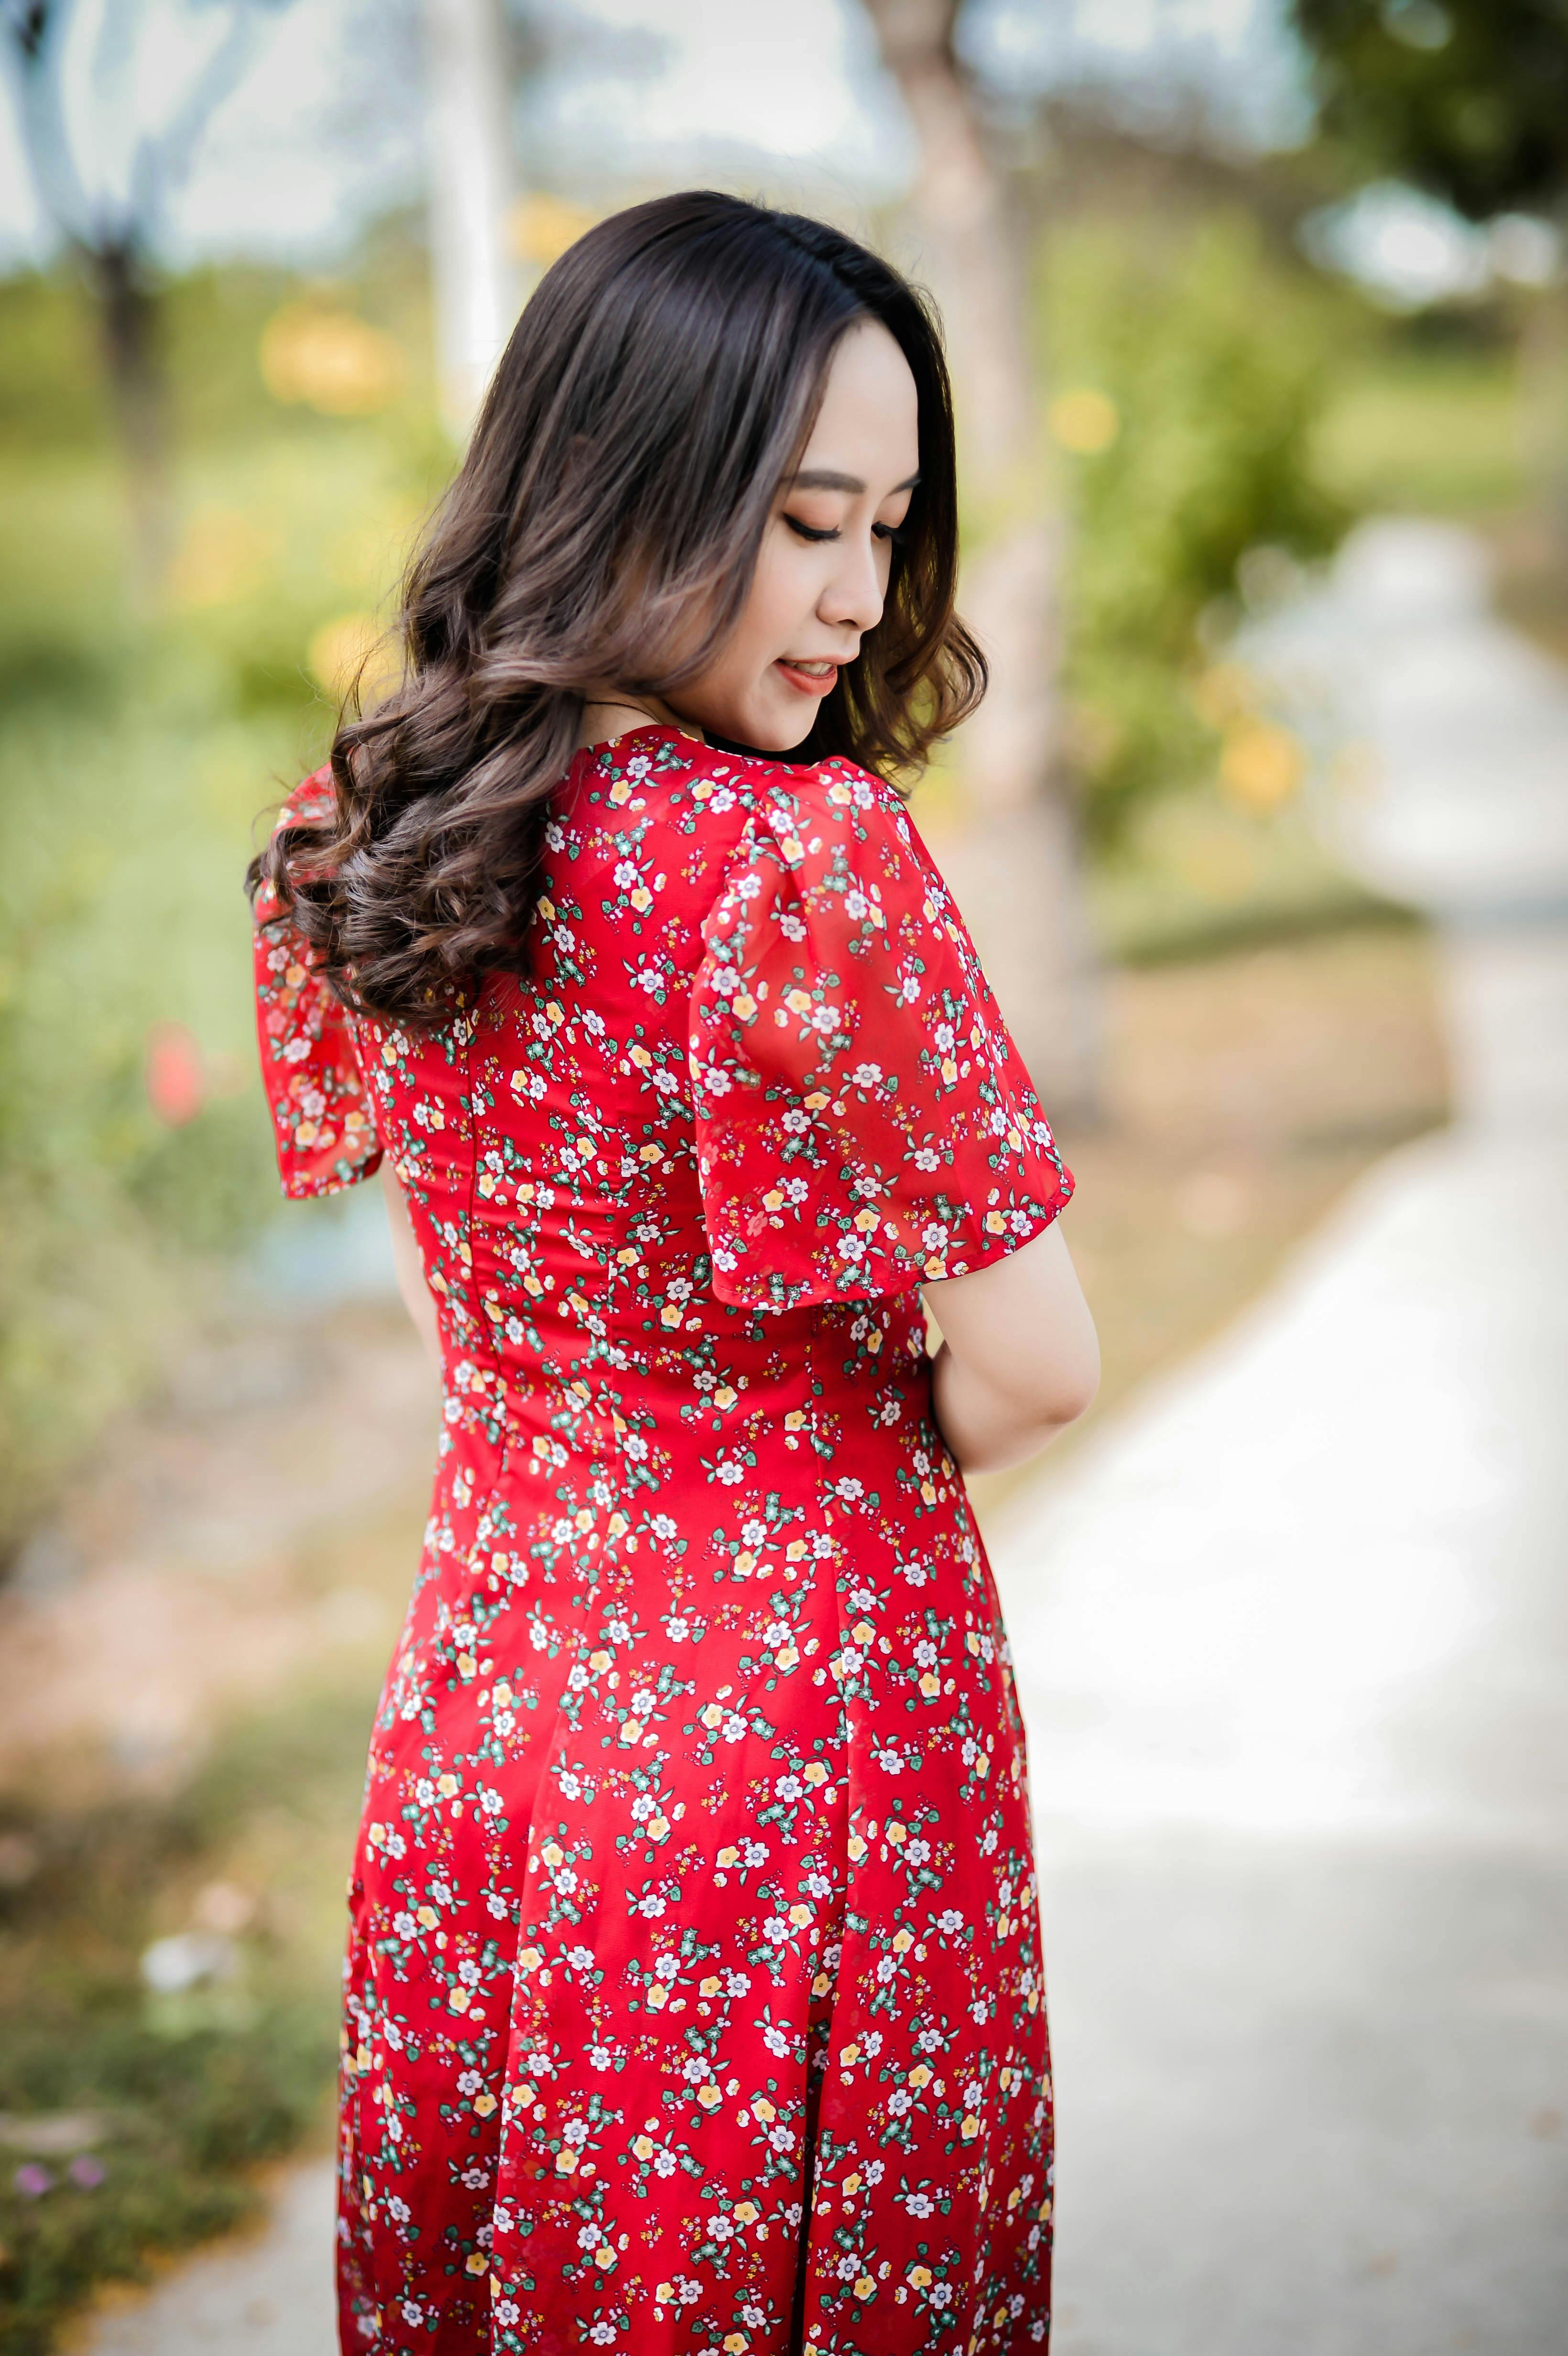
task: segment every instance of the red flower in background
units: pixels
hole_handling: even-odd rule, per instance
[[[192,1032],[181,1023],[162,1023],[149,1028],[145,1059],[145,1084],[148,1099],[155,1116],[167,1127],[177,1128],[187,1124],[203,1109],[208,1091],[201,1049]]]

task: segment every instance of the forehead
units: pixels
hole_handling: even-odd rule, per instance
[[[862,319],[847,330],[833,353],[818,412],[799,463],[802,470],[822,468],[859,476],[873,489],[886,489],[917,470],[919,463],[919,403],[914,377],[897,342],[880,322]]]

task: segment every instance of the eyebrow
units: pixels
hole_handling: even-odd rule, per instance
[[[799,472],[787,479],[789,488],[830,490],[862,495],[869,487],[863,480],[851,475],[830,469],[811,469]],[[918,472],[894,487],[888,496],[918,487],[921,478]]]

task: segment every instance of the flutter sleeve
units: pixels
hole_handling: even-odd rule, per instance
[[[271,887],[263,884],[255,899],[253,948],[261,1068],[271,1108],[283,1193],[292,1199],[330,1194],[373,1174],[382,1153],[353,1045],[347,1013],[312,965],[310,953],[291,916],[281,913]],[[297,787],[279,815],[278,826],[321,813],[331,801],[331,770],[322,769]]]
[[[715,1293],[736,1306],[772,1309],[875,1298],[974,1270],[1016,1249],[1055,1220],[1073,1185],[955,905],[892,788],[837,759],[786,778],[753,811],[704,926],[704,950],[692,990],[689,1042],[699,1177]]]

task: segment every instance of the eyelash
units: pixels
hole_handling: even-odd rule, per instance
[[[812,543],[820,543],[837,541],[840,536],[838,529],[821,530],[810,527],[785,513],[784,519],[793,531],[803,540]],[[896,546],[902,546],[909,537],[906,526],[890,527],[878,524],[871,527],[875,535]]]

